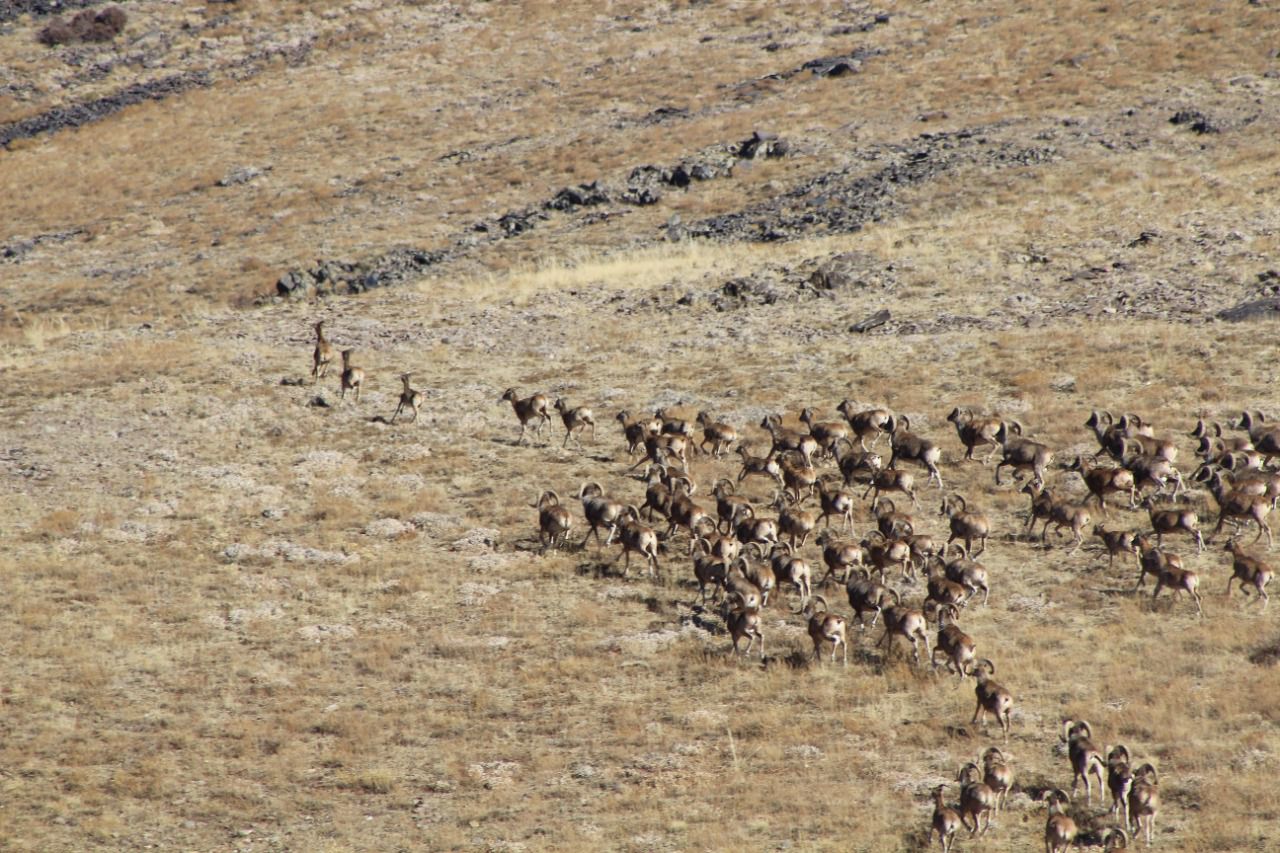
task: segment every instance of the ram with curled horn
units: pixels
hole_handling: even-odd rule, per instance
[[[1053,789],[1044,796],[1049,812],[1047,817],[1044,836],[1046,853],[1068,853],[1079,832],[1077,824],[1066,812],[1065,808],[1069,801],[1067,794],[1059,789]]]
[[[842,651],[842,664],[847,666],[847,654],[848,648],[846,626],[846,621],[844,617],[831,612],[824,597],[816,594],[795,613],[809,616],[807,631],[815,649],[813,653],[814,660],[821,662],[821,648],[826,643],[831,643],[831,662],[834,663],[836,648],[840,647]],[[821,610],[816,606],[820,604]]]
[[[1133,775],[1130,764],[1131,760],[1129,752],[1123,743],[1103,750],[1106,757],[1107,777],[1106,785],[1112,801],[1108,814],[1118,817],[1122,825],[1129,825],[1128,795],[1133,783]]]
[[[1144,835],[1147,846],[1151,846],[1155,820],[1160,806],[1158,773],[1152,764],[1147,763],[1140,766],[1134,773],[1134,780],[1128,796],[1129,819],[1132,830],[1135,836],[1141,831]]]
[[[606,527],[609,532],[603,543],[606,547],[610,544],[617,532],[619,520],[627,506],[604,497],[603,487],[596,481],[582,483],[578,494],[589,529],[581,544],[584,548],[587,542],[594,534],[598,546],[601,542],[599,532],[599,527]]]
[[[544,553],[550,548],[561,548],[566,542],[572,526],[572,517],[568,509],[560,505],[560,498],[554,490],[544,490],[532,506],[539,511],[539,539],[542,547],[539,553]]]
[[[970,669],[970,673],[978,681],[975,687],[976,707],[971,723],[984,725],[986,714],[991,713],[1001,725],[1005,741],[1007,742],[1011,727],[1011,712],[1013,705],[1013,698],[1010,692],[994,681],[995,665],[990,659],[983,658],[974,662]]]
[[[991,529],[991,521],[985,513],[968,509],[967,500],[959,494],[953,494],[943,498],[940,514],[948,518],[950,534],[947,545],[958,539],[963,539],[967,550],[972,551],[975,555],[984,551]],[[975,539],[979,540],[979,549],[973,552],[973,543]]]
[[[961,784],[959,811],[962,822],[970,831],[971,836],[984,834],[990,827],[992,816],[996,806],[997,795],[983,780],[983,775],[975,763],[969,762],[960,769],[956,780]],[[969,827],[968,819],[972,819],[973,827]],[[986,821],[982,822],[982,818],[985,813]]]
[[[1091,773],[1097,778],[1099,793],[1104,789],[1104,776],[1105,766],[1099,751],[1092,741],[1092,728],[1086,720],[1065,719],[1062,725],[1061,741],[1067,745],[1069,758],[1073,772],[1073,779],[1071,791],[1073,796],[1080,781],[1084,782],[1086,794],[1086,805],[1091,803],[1092,788],[1089,777]]]
[[[984,773],[984,782],[997,794],[996,811],[998,812],[1004,809],[1008,795],[1011,790],[1015,780],[1015,775],[1006,758],[1000,748],[993,746],[985,750],[982,756],[982,762]]]

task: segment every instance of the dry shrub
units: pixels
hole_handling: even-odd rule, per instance
[[[52,511],[39,520],[33,529],[36,534],[45,537],[52,538],[67,537],[74,533],[80,521],[80,515],[78,511],[64,508]]]
[[[75,33],[69,24],[60,18],[54,18],[50,23],[40,30],[37,38],[43,44],[50,47],[71,43],[76,37]]]
[[[113,6],[100,11],[85,10],[78,13],[68,22],[57,16],[41,29],[37,37],[42,44],[52,47],[75,42],[109,42],[122,32],[127,21],[127,15],[121,7]]]

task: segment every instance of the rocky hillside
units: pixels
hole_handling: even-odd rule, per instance
[[[1013,421],[1055,452],[1045,481],[1073,504],[1089,494],[1069,463],[1098,451],[1089,411],[1136,412],[1170,438],[1202,531],[1214,530],[1218,503],[1194,476],[1196,418],[1218,420],[1229,437],[1245,408],[1277,417],[1274,346],[1280,239],[1276,32],[1267,3],[530,3],[526,2],[0,2],[0,353],[8,404],[0,409],[0,488],[5,496],[0,846],[16,850],[926,850],[934,787],[955,806],[959,766],[1000,744],[1018,779],[988,835],[959,849],[1042,851],[1047,792],[1071,782],[1062,719],[1088,719],[1099,747],[1120,742],[1160,770],[1156,849],[1246,851],[1276,846],[1276,610],[1222,591],[1232,571],[1222,532],[1202,551],[1181,535],[1166,542],[1198,576],[1204,619],[1189,597],[1139,590],[1132,556],[1109,559],[1091,528],[1150,530],[1147,509],[1090,505],[1084,544],[1026,533],[1028,495],[965,454],[947,414],[958,405]],[[797,592],[782,588],[762,614],[765,654],[734,658],[723,612],[699,598],[683,529],[662,536],[658,577],[623,570],[621,549],[587,544],[577,492],[592,480],[621,502],[643,504],[647,485],[616,421],[662,409],[691,421],[702,411],[733,424],[750,453],[767,451],[766,415],[839,422],[840,402],[889,408],[940,447],[943,482],[989,516],[990,602],[966,604],[959,621],[1014,698],[1010,735],[974,722],[974,686],[859,627],[841,584],[816,590],[850,622],[848,664],[814,663]],[[556,412],[539,438],[522,444],[506,388],[593,409],[598,434],[566,445]],[[893,495],[921,533],[946,541],[941,491],[915,465],[917,500]],[[574,518],[570,547],[540,553],[534,500],[553,489]],[[1076,794],[1069,806],[1081,846],[1101,850],[1110,802]],[[737,452],[687,460],[699,503],[741,470]],[[314,323],[364,371],[358,402],[336,363],[313,377]],[[775,517],[773,484],[753,477],[739,487],[763,515]],[[418,418],[395,417],[403,373],[421,394]],[[878,524],[855,478],[854,539]],[[886,577],[909,605],[921,606],[926,584]],[[823,550],[811,538],[797,550],[820,578]]]

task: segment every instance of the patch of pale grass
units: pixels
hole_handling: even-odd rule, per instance
[[[541,292],[577,290],[599,287],[622,291],[653,288],[674,283],[695,281],[708,276],[728,277],[747,274],[767,265],[791,265],[841,252],[857,249],[867,250],[869,241],[863,235],[847,234],[805,239],[782,243],[721,243],[697,240],[666,243],[619,251],[591,249],[566,251],[548,255],[537,262],[519,265],[499,273],[489,272],[462,279],[449,287],[471,294],[496,299],[524,299]],[[440,282],[428,281],[417,286],[418,292],[437,292]]]

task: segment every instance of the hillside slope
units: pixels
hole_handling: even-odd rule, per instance
[[[1083,423],[1093,408],[1137,412],[1179,443],[1178,465],[1191,484],[1196,417],[1234,422],[1243,408],[1276,411],[1274,321],[1221,322],[1223,308],[1276,295],[1278,71],[1268,8],[1243,4],[795,4],[207,3],[142,2],[115,41],[46,48],[35,37],[51,21],[42,4],[0,3],[0,183],[8,203],[0,235],[5,520],[0,840],[14,850],[720,850],[924,850],[934,788],[994,743],[1010,756],[1019,784],[988,835],[959,849],[1043,850],[1044,790],[1071,782],[1060,721],[1086,717],[1099,745],[1120,743],[1159,766],[1163,801],[1154,842],[1163,850],[1264,850],[1276,845],[1276,610],[1220,595],[1231,572],[1221,533],[1202,554],[1182,536],[1169,543],[1200,576],[1205,619],[1186,597],[1134,595],[1134,564],[1050,533],[1048,547],[1022,533],[1028,497],[964,454],[946,414],[957,404],[1015,419],[1055,451],[1049,486],[1079,501],[1085,487],[1064,465],[1098,447]],[[942,447],[944,483],[992,517],[990,604],[968,604],[960,620],[1015,698],[1010,740],[972,723],[973,685],[876,646],[881,630],[851,628],[849,665],[816,664],[791,591],[765,610],[766,658],[732,659],[721,615],[699,603],[682,531],[660,553],[661,579],[622,575],[619,547],[576,546],[586,532],[574,496],[587,480],[629,503],[645,497],[614,416],[666,407],[691,420],[701,409],[734,424],[755,453],[769,446],[761,418],[811,406],[827,421],[842,400],[890,407]],[[520,446],[506,387],[593,407],[599,435],[565,449],[556,415],[541,440]],[[359,403],[330,374],[312,384],[313,322],[367,371]],[[534,499],[551,488],[574,513],[573,548],[538,555]],[[941,494],[915,466],[918,529],[944,540]],[[737,455],[690,460],[699,502],[739,468]],[[390,422],[406,370],[426,399],[417,422]],[[1099,845],[1108,803],[1071,804],[1085,843]],[[1148,528],[1147,513],[1119,504],[1104,521],[1110,528]],[[1188,498],[1207,534],[1217,520],[1214,499],[1197,486]],[[767,514],[773,486],[755,478],[740,487]],[[860,537],[876,524],[860,498],[853,526]],[[843,588],[821,590],[836,612],[851,613]],[[889,318],[862,334],[849,328],[884,309]],[[914,606],[925,588],[889,577]],[[810,539],[801,552],[820,576],[821,550]]]

